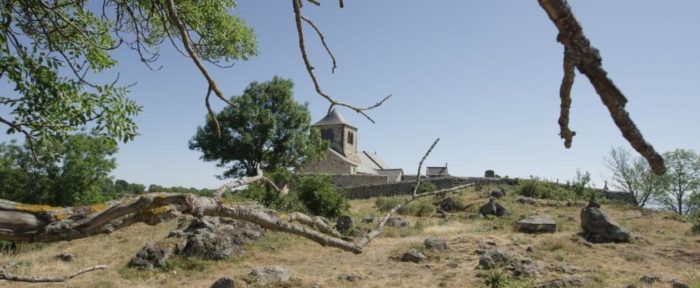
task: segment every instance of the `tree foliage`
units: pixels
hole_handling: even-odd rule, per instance
[[[230,101],[235,105],[223,109],[216,116],[222,128],[222,134],[219,138],[215,124],[209,118],[203,127],[199,127],[189,145],[190,149],[202,151],[201,158],[207,161],[217,161],[218,167],[227,167],[223,177],[232,177],[245,175],[250,176],[256,175],[258,164],[265,172],[277,168],[290,168],[297,167],[305,160],[320,157],[327,148],[326,142],[322,140],[318,131],[310,126],[310,116],[307,106],[295,103],[292,93],[293,82],[275,76],[271,81],[262,83],[254,82],[249,85],[241,96],[232,97]]]
[[[37,162],[33,160],[30,149],[27,145],[21,146],[13,142],[6,144],[0,144],[0,198],[27,203],[47,204],[58,206],[76,205],[97,203],[111,199],[110,195],[102,193],[102,186],[106,181],[110,181],[109,174],[116,166],[115,160],[111,157],[118,151],[115,143],[106,137],[77,134],[68,137],[51,149],[54,153],[50,155],[43,153],[37,154],[41,161]]]
[[[664,191],[667,185],[667,177],[656,175],[647,164],[643,158],[639,157],[634,158],[630,152],[621,147],[611,148],[609,156],[605,158],[606,166],[613,172],[611,186],[614,190],[630,194],[634,196],[635,204],[640,207],[644,207],[651,201]]]
[[[667,162],[668,170],[665,176],[668,184],[664,192],[658,196],[658,200],[664,207],[681,215],[690,215],[696,212],[700,209],[700,184],[700,156],[692,150],[677,149],[663,154]]]
[[[135,50],[142,61],[149,65],[158,59],[160,46],[166,39],[174,44],[180,41],[175,17],[169,13],[168,4],[172,4],[191,39],[195,53],[206,62],[218,63],[247,58],[258,53],[253,30],[229,11],[237,6],[232,0],[180,1],[164,0],[145,1],[123,0],[79,1],[56,0],[50,1],[22,0],[7,0],[0,3],[0,79],[13,85],[14,95],[1,95],[0,104],[5,108],[0,116],[0,122],[9,127],[7,134],[23,133],[32,150],[38,149],[48,151],[68,135],[89,124],[96,134],[115,140],[129,141],[136,137],[136,126],[132,118],[141,110],[128,96],[127,87],[117,86],[117,82],[93,83],[90,78],[117,66],[117,62],[110,54],[122,45]]]

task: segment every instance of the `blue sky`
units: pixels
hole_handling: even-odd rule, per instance
[[[556,30],[536,1],[346,1],[346,9],[339,9],[336,1],[324,0],[322,6],[305,5],[304,12],[320,26],[338,61],[336,74],[330,74],[330,61],[310,27],[306,29],[307,46],[324,90],[338,99],[362,106],[372,104],[388,94],[395,95],[382,106],[370,112],[377,123],[373,124],[349,110],[339,110],[358,130],[359,149],[375,151],[393,166],[413,175],[421,156],[435,138],[442,139],[427,161],[428,166],[447,164],[452,175],[479,176],[488,168],[512,177],[538,176],[564,181],[573,177],[577,168],[591,173],[595,183],[600,186],[609,173],[602,160],[613,145],[629,148],[586,78],[578,74],[574,85],[570,127],[577,132],[572,149],[565,149],[558,135],[559,87],[562,75],[562,46],[555,41]],[[700,90],[700,32],[700,1],[589,1],[570,1],[574,11],[591,41],[601,52],[605,69],[629,100],[627,108],[640,129],[656,149],[663,152],[678,148],[700,150],[699,124]],[[137,183],[202,187],[216,187],[225,182],[215,178],[222,170],[199,159],[199,153],[186,148],[188,141],[205,118],[204,96],[207,84],[193,64],[166,45],[158,64],[164,65],[160,71],[151,71],[139,62],[135,52],[123,48],[114,53],[123,84],[138,82],[131,90],[131,97],[144,107],[137,119],[140,134],[135,141],[121,145],[114,177]],[[294,80],[296,101],[308,102],[314,122],[324,116],[328,103],[316,95],[304,67],[297,44],[291,1],[237,1],[240,6],[236,12],[256,30],[261,55],[227,69],[208,67],[226,95],[239,95],[251,81],[267,81],[276,75]]]

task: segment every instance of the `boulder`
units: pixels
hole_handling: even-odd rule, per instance
[[[262,229],[258,226],[247,222],[230,220],[220,220],[217,218],[212,218],[196,219],[196,217],[184,231],[187,242],[185,246],[179,254],[187,256],[199,256],[205,259],[212,260],[219,260],[227,258],[235,254],[237,255],[243,252],[243,244],[250,240],[256,240],[262,237]]]
[[[650,274],[646,274],[640,278],[640,281],[645,284],[650,285],[655,284],[653,283],[661,282],[661,280],[658,276]]]
[[[181,230],[174,230],[164,239],[155,243],[150,243],[143,247],[130,261],[128,266],[143,270],[163,267],[167,261],[172,255],[197,256],[210,260],[220,260],[243,252],[243,244],[249,241],[257,240],[262,237],[263,229],[259,226],[248,222],[210,217],[204,217],[200,219],[195,218],[179,223],[178,227],[187,227]]]
[[[336,223],[335,227],[339,232],[344,233],[345,233],[351,230],[354,226],[353,220],[350,216],[346,215],[342,215],[336,220]]]
[[[485,216],[489,215],[493,215],[499,217],[507,216],[511,213],[503,206],[500,203],[496,202],[495,198],[491,197],[488,202],[482,206],[479,210],[481,214]]]
[[[593,201],[591,201],[581,212],[581,224],[584,234],[585,239],[593,243],[626,242],[630,242],[630,234],[622,227],[609,218],[607,214],[600,209],[600,205]]]
[[[556,223],[551,217],[543,215],[533,215],[520,220],[517,223],[517,230],[521,232],[528,233],[551,233],[556,232],[557,227]]]
[[[419,263],[427,259],[427,258],[424,254],[419,251],[415,249],[412,249],[402,255],[401,260],[403,262],[408,262]]]
[[[363,278],[359,275],[350,273],[345,273],[347,274],[342,274],[338,276],[338,280],[350,282],[355,282],[362,279]]]
[[[429,237],[431,238],[427,238],[424,240],[424,244],[427,249],[439,251],[443,251],[448,249],[448,246],[445,240],[435,237]]]
[[[672,279],[670,282],[672,288],[689,288],[691,287],[687,284],[676,279]]]
[[[363,223],[374,223],[375,220],[375,216],[373,215],[367,215],[363,217],[362,220]]]
[[[510,264],[511,260],[509,256],[501,251],[497,247],[481,254],[478,264],[478,268],[487,270],[495,268],[501,266],[505,266]]]
[[[538,203],[539,202],[535,199],[531,197],[521,197],[523,198],[519,198],[515,201],[518,203],[521,204],[533,205],[537,205]]]
[[[276,284],[287,282],[291,276],[290,270],[286,268],[278,266],[269,266],[263,267],[256,268],[251,271],[249,275],[249,279],[254,283],[261,285]]]
[[[506,195],[505,191],[501,190],[493,190],[490,194],[491,197],[496,198],[501,198],[505,196]]]
[[[545,282],[539,283],[534,286],[536,288],[557,288],[580,287],[584,287],[584,281],[580,278],[571,276],[573,277],[568,277],[550,280]]]
[[[222,277],[213,283],[210,287],[211,288],[236,288],[236,285],[234,280],[230,278],[226,277]]]
[[[398,217],[394,216],[396,217],[391,217],[387,220],[386,225],[390,227],[405,228],[409,226],[411,224],[407,220],[401,217]]]
[[[440,210],[446,212],[456,212],[463,211],[465,207],[463,203],[462,203],[458,200],[452,197],[446,197],[439,201],[438,205],[438,210]]]
[[[55,256],[55,258],[61,261],[68,262],[70,262],[74,260],[74,255],[71,253],[64,252]]]
[[[539,273],[541,270],[536,263],[532,260],[528,258],[524,258],[517,262],[514,268],[513,267],[513,272],[515,276],[519,276],[530,277],[535,275]]]
[[[164,267],[168,260],[173,254],[176,249],[175,245],[171,245],[168,243],[159,242],[157,243],[149,243],[139,250],[135,256],[131,258],[131,259],[127,266],[141,270],[148,270],[156,268]]]

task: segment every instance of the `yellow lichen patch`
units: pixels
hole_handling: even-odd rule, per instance
[[[91,214],[103,211],[112,206],[108,205],[105,204],[101,203],[99,203],[101,204],[94,204],[89,206],[90,212]]]
[[[57,207],[46,205],[40,205],[20,204],[16,204],[16,209],[23,212],[34,213],[46,213],[53,216],[57,220],[64,220],[68,218],[71,214],[68,210],[62,207]]]
[[[163,206],[155,208],[154,208],[147,212],[154,215],[158,215],[166,212],[170,210],[172,208],[169,206]]]

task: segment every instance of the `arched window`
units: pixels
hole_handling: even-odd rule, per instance
[[[321,135],[323,139],[327,140],[332,142],[334,137],[332,129],[323,129],[321,132],[322,135]]]
[[[349,131],[348,130],[347,139],[347,143],[352,145],[353,143],[354,145],[354,136],[353,132]]]

